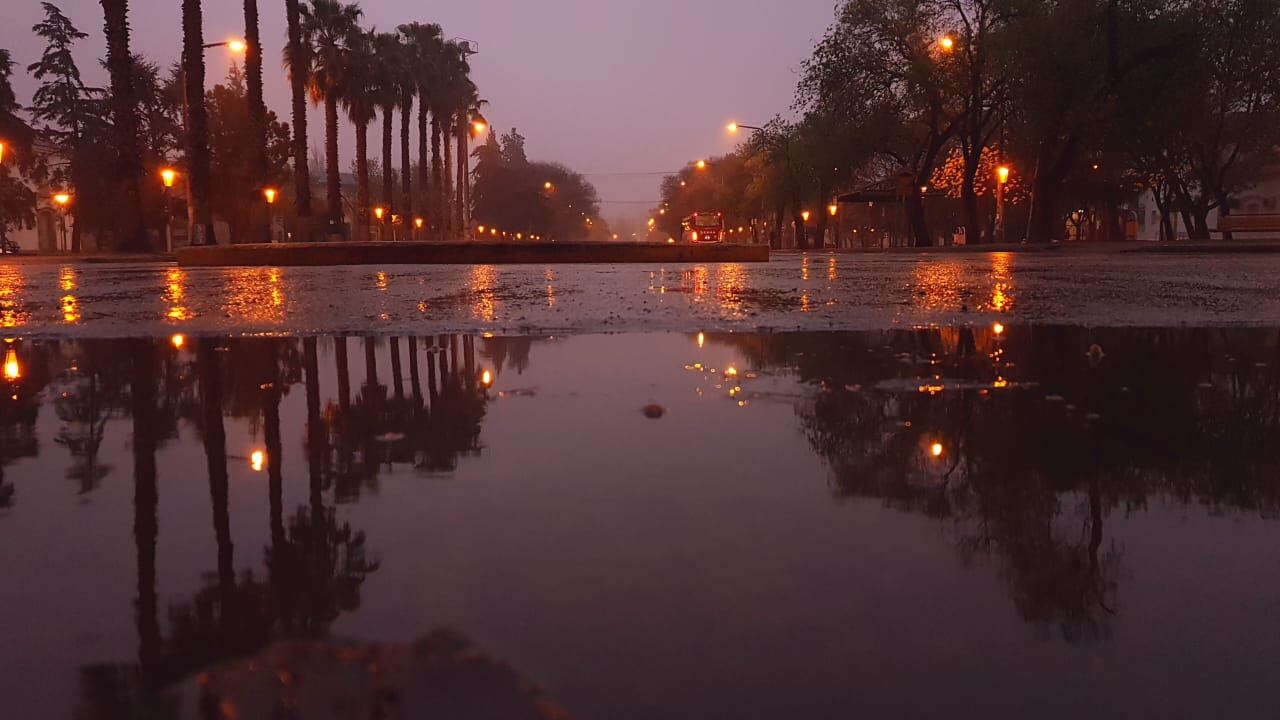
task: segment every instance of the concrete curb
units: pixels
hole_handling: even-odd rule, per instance
[[[505,243],[471,242],[434,243],[426,242],[334,242],[326,243],[255,244],[180,248],[176,253],[179,265],[191,267],[264,266],[293,266],[437,264],[656,263],[769,262],[769,247],[761,245],[693,245],[646,243]]]

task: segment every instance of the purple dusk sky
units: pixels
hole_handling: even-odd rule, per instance
[[[606,175],[602,173],[671,171],[696,158],[727,152],[735,142],[723,131],[727,121],[762,122],[790,107],[799,66],[833,17],[834,0],[800,0],[796,2],[724,0],[470,0],[446,3],[364,0],[365,25],[387,30],[412,20],[441,23],[447,36],[477,41],[481,53],[472,58],[473,75],[488,105],[486,115],[501,133],[516,126],[524,136],[532,159],[558,161],[588,175],[606,201],[656,200],[659,177]],[[180,0],[131,0],[134,50],[164,65],[177,60],[181,51]],[[39,0],[7,1],[0,29],[0,47],[9,48],[21,69],[15,80],[21,103],[29,100],[34,84],[24,67],[36,60],[42,46],[28,29],[43,16]],[[259,0],[262,35],[266,49],[266,97],[268,105],[287,121],[289,89],[278,59],[286,35],[283,0]],[[101,8],[97,0],[62,0],[56,3],[89,38],[82,42],[77,57],[89,84],[106,84],[97,62],[104,53]],[[206,43],[243,35],[243,12],[240,0],[204,0]],[[602,211],[607,219],[643,217],[646,205],[606,203]],[[208,83],[223,78],[230,59],[218,49],[209,51]],[[342,168],[349,168],[352,144],[351,128],[342,127]],[[323,132],[314,109],[310,144],[319,148]]]

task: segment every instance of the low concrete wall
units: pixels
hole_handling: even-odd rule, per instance
[[[535,264],[558,263],[683,263],[728,262],[766,262],[770,259],[768,246],[723,244],[699,245],[644,243],[506,243],[472,242],[437,243],[425,242],[333,242],[329,243],[298,243],[187,247],[178,250],[177,258],[179,265],[192,267],[371,265],[404,264]]]

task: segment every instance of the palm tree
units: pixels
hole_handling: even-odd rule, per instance
[[[341,94],[343,104],[351,120],[356,127],[356,160],[357,198],[354,225],[361,231],[361,239],[368,239],[366,229],[371,206],[370,197],[368,152],[368,127],[377,109],[375,91],[377,64],[374,48],[375,38],[374,33],[364,32],[354,37],[349,47],[348,67]]]
[[[416,94],[419,102],[417,119],[419,135],[419,172],[420,194],[426,197],[427,179],[427,114],[431,110],[434,92],[439,77],[438,62],[443,41],[443,30],[438,24],[423,24],[415,22],[399,26],[398,31],[407,49],[407,65],[402,94],[408,94],[411,106],[412,95]],[[402,127],[402,154],[406,215],[412,215],[412,196],[410,159],[408,143],[408,121],[410,106],[403,106],[404,120]],[[434,209],[428,205],[423,208],[430,215],[434,215]]]
[[[399,100],[399,76],[402,70],[404,50],[400,37],[394,33],[378,33],[374,39],[374,51],[377,63],[374,92],[376,104],[382,120],[382,196],[390,211],[395,212],[393,161],[393,126],[394,112]]]
[[[302,33],[311,55],[308,90],[313,103],[323,103],[325,122],[326,200],[331,234],[337,232],[342,220],[342,204],[338,155],[338,106],[349,62],[349,47],[359,32],[358,23],[363,11],[355,4],[345,4],[337,0],[311,0],[310,6],[302,6]]]
[[[256,185],[252,189],[251,202],[259,197],[268,172],[266,128],[266,110],[263,98],[263,58],[259,27],[259,14],[256,0],[244,0],[245,33],[246,49],[245,61],[246,91],[248,103],[248,123],[250,135],[249,162]],[[269,239],[265,213],[255,213],[253,236],[260,241]],[[252,207],[261,208],[260,204],[254,201]]]
[[[128,22],[128,0],[100,0],[104,13],[104,23],[107,46],[106,64],[110,77],[110,97],[117,155],[117,178],[121,185],[122,197],[119,204],[121,235],[117,245],[123,250],[144,251],[150,248],[142,206],[141,181],[142,172],[136,111],[137,104],[132,80],[134,60],[130,50],[130,32]]]
[[[299,0],[285,0],[288,29],[288,43],[285,50],[285,63],[289,71],[291,90],[292,151],[294,167],[296,213],[299,218],[309,218],[311,214],[311,201],[307,128],[306,88],[311,55],[304,43],[301,25],[301,9]],[[310,229],[305,227],[302,233],[303,239],[309,239]]]
[[[183,90],[186,107],[186,135],[190,208],[189,212],[192,222],[194,244],[216,244],[209,198],[212,185],[208,136],[208,119],[204,90],[205,80],[204,43],[202,31],[202,12],[200,0],[182,0],[183,50],[182,56]]]

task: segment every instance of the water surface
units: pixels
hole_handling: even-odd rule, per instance
[[[6,717],[199,717],[180,701],[156,702],[200,669],[291,636],[405,643],[438,627],[456,631],[542,685],[574,718],[942,716],[958,711],[996,717],[1276,717],[1280,597],[1280,333],[1267,329],[1112,329],[983,325],[870,332],[773,334],[725,333],[495,337],[491,336],[12,340],[6,343],[0,419],[0,639],[0,704]]]

